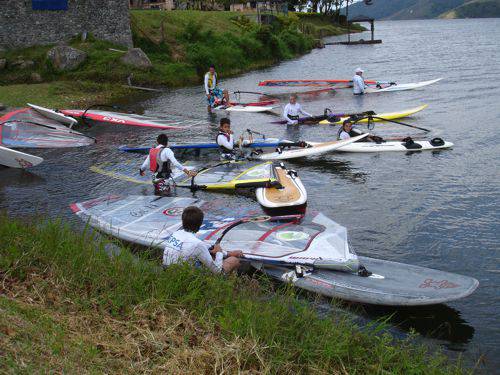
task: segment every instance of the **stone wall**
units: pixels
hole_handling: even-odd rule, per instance
[[[90,33],[99,39],[107,40],[123,46],[132,47],[132,40],[129,13],[129,0],[68,0],[68,10],[51,11],[45,10],[32,10],[32,0],[0,0],[0,48],[19,48],[40,45],[52,44],[67,40],[83,32]]]

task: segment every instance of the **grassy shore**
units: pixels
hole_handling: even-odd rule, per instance
[[[270,25],[258,25],[255,21],[255,16],[232,12],[176,11],[167,12],[154,11],[131,11],[131,18],[134,46],[142,49],[152,61],[152,68],[146,69],[133,68],[120,62],[124,48],[108,42],[96,40],[90,35],[83,43],[80,38],[76,38],[68,44],[89,54],[86,60],[77,70],[62,72],[56,71],[45,57],[51,46],[42,46],[0,52],[0,57],[7,60],[7,67],[0,70],[0,103],[10,106],[20,106],[28,102],[60,108],[64,106],[79,106],[91,103],[111,103],[115,99],[144,94],[122,87],[132,73],[132,84],[153,87],[176,87],[201,83],[203,75],[211,64],[215,64],[220,77],[222,78],[269,66],[276,63],[309,52],[314,46],[318,37],[346,32],[341,27],[333,25],[331,21],[320,16],[298,16],[292,13],[287,16],[280,16]],[[34,65],[16,66],[15,61],[32,61]],[[35,83],[34,74],[40,76],[43,83]]]
[[[77,233],[59,222],[36,221],[32,223],[0,216],[0,332],[0,372],[14,373],[53,372],[100,372],[139,373],[145,372],[182,373],[246,373],[387,374],[457,374],[462,372],[460,365],[447,363],[441,354],[430,354],[410,340],[396,340],[376,326],[362,330],[345,318],[330,316],[321,318],[310,304],[296,298],[296,290],[285,287],[276,287],[265,279],[246,276],[223,277],[182,265],[162,271],[153,256],[144,254],[138,258],[124,248],[118,257],[110,258],[103,251],[104,243],[91,238],[89,232]]]

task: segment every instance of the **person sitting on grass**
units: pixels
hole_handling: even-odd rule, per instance
[[[238,250],[234,251],[224,251],[218,243],[210,250],[208,244],[197,238],[195,234],[198,232],[203,222],[204,215],[201,209],[195,206],[190,206],[185,208],[182,214],[182,229],[178,230],[167,237],[163,255],[163,265],[166,267],[172,264],[188,261],[196,262],[200,262],[214,273],[229,273],[237,269],[240,264],[239,258],[243,256],[243,252]]]

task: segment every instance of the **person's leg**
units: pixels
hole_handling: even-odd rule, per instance
[[[229,257],[225,259],[224,259],[222,267],[224,272],[225,273],[229,273],[235,270],[239,267],[240,263],[240,261],[238,258],[234,257]]]

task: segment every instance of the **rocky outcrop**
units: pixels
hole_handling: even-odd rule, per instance
[[[132,48],[121,58],[121,62],[128,65],[138,68],[145,69],[152,67],[152,63],[146,54],[139,48]]]
[[[53,48],[47,53],[47,57],[55,69],[62,71],[66,71],[75,69],[79,66],[86,60],[87,54],[83,51],[79,50],[75,48],[63,45],[61,45]]]

